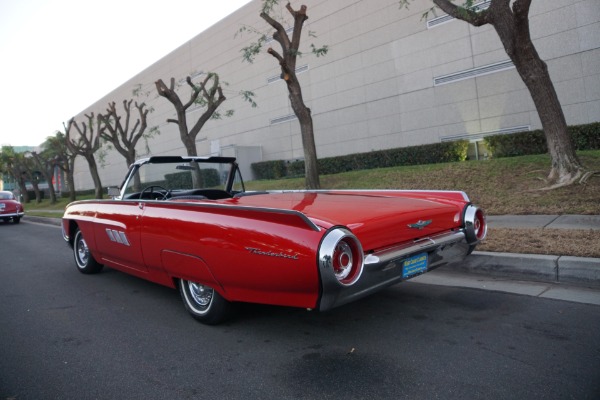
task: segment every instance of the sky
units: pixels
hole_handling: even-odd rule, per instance
[[[250,1],[246,0],[177,0],[159,1],[137,0],[106,0],[90,2],[79,0],[0,0],[0,76],[2,89],[0,93],[0,145],[25,146],[36,146],[63,128],[63,123],[152,64]],[[132,42],[136,50],[134,55],[130,51]]]

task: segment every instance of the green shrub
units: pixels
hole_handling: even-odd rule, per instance
[[[542,130],[534,130],[509,134],[488,136],[483,139],[487,148],[493,157],[509,157],[547,153],[546,139]]]
[[[484,143],[494,158],[548,153],[545,136],[542,130],[534,130],[510,134],[489,136],[484,139]],[[568,131],[569,135],[576,150],[591,150],[600,149],[600,123],[596,122],[590,124],[569,126]]]
[[[595,123],[588,124],[582,125],[577,125],[569,127],[569,132],[573,141],[576,150],[593,150],[600,149],[600,121]]]
[[[295,161],[289,162],[287,165],[287,177],[301,177],[305,175],[305,168],[304,161],[302,160],[297,160]]]
[[[360,153],[319,159],[318,164],[320,174],[335,174],[348,171],[370,169],[406,165],[412,165],[463,161],[467,159],[468,141],[454,141],[433,144]],[[284,177],[298,177],[304,175],[304,161],[300,160],[287,163],[281,160],[255,163],[251,165],[256,179],[278,179]]]
[[[463,161],[467,159],[468,141],[464,140],[383,150],[318,159],[319,174],[335,174],[349,171],[408,165],[416,165]],[[546,139],[542,130],[536,130],[509,134],[489,136],[483,139],[486,146],[494,158],[538,154],[547,153]],[[304,175],[304,162],[300,160],[287,163],[281,159],[274,161],[266,161],[252,164],[252,168],[257,179],[277,179],[285,177],[298,177]],[[570,136],[576,150],[587,150],[600,149],[600,122],[590,124],[578,125],[568,127]]]
[[[273,161],[264,161],[252,164],[251,167],[253,172],[256,179],[278,179],[282,178],[286,176],[286,165],[285,161],[281,160],[277,160]]]

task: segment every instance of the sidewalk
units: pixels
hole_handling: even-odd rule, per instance
[[[594,258],[505,253],[483,252],[474,251],[463,263],[448,266],[454,271],[458,271],[530,281],[554,283],[565,283],[600,288],[600,258]],[[582,215],[506,215],[502,216],[488,216],[487,219],[490,229],[497,228],[530,228],[584,230],[600,230],[600,216]]]
[[[537,228],[560,229],[565,229],[600,230],[600,216],[598,215],[509,215],[501,216],[488,216],[487,221],[490,227],[503,228]]]

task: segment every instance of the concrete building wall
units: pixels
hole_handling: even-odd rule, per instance
[[[432,4],[430,0],[415,0],[408,10],[399,8],[398,0],[306,0],[291,2],[294,8],[307,4],[309,20],[305,23],[302,50],[305,54],[298,59],[304,98],[313,113],[318,157],[324,157],[430,143],[462,137],[473,138],[493,132],[522,128],[538,129],[541,125],[531,98],[507,56],[493,28],[488,26],[476,28],[456,19],[438,23],[434,15],[422,20],[422,15]],[[75,118],[80,121],[90,112],[105,112],[108,102],[132,98],[132,91],[140,85],[147,98],[143,99],[154,111],[149,116],[149,126],[158,126],[161,133],[138,147],[138,154],[171,155],[185,153],[175,125],[166,123],[166,118],[174,118],[174,108],[165,98],[158,98],[154,83],[159,78],[167,82],[172,76],[178,81],[200,72],[215,71],[228,85],[224,87],[227,98],[219,110],[235,109],[234,117],[210,120],[198,136],[197,145],[199,155],[211,155],[224,148],[259,146],[264,160],[284,159],[291,160],[303,157],[298,121],[294,119],[284,82],[277,79],[279,72],[276,60],[264,52],[251,64],[243,63],[240,49],[257,39],[253,34],[234,35],[242,25],[272,32],[259,17],[260,0],[255,0],[181,46],[96,102]],[[547,62],[569,125],[600,121],[600,3],[596,0],[535,0],[530,14],[531,32],[540,55]],[[124,160],[115,150],[107,150],[101,176],[104,186],[118,185],[126,169]],[[76,189],[92,188],[86,162],[80,158],[77,162]],[[252,108],[238,95],[241,89],[255,92],[259,108]],[[310,53],[310,43],[329,45],[329,54],[318,58]],[[180,92],[182,97],[187,97],[185,83]],[[189,114],[188,121],[198,116],[197,112]]]

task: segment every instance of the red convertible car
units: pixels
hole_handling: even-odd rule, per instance
[[[24,208],[22,204],[18,201],[12,192],[6,191],[0,191],[0,218],[5,222],[11,221],[16,224],[20,222],[20,220],[24,215]]]
[[[234,302],[249,302],[325,310],[345,304],[448,263],[463,260],[485,236],[487,229],[484,212],[470,202],[466,194],[458,191],[338,190],[246,192],[234,157],[165,157],[143,158],[132,165],[120,189],[111,191],[112,199],[77,201],[67,206],[62,222],[63,236],[72,248],[78,271],[88,274],[99,272],[104,265],[160,284],[179,289],[184,305],[194,318],[208,324],[216,324],[228,316]]]

